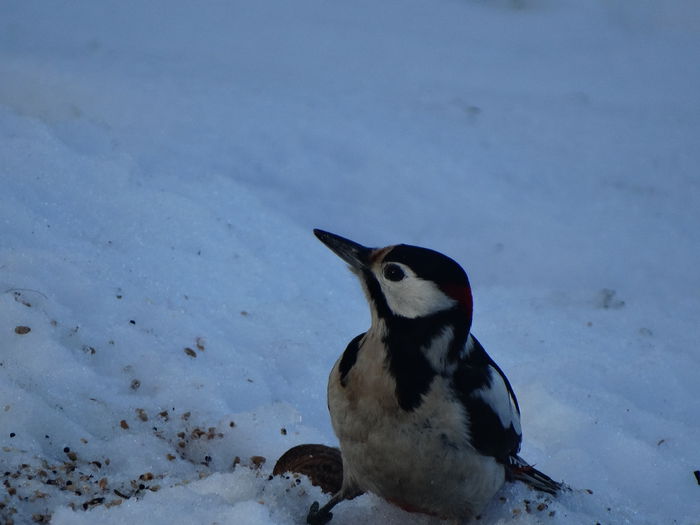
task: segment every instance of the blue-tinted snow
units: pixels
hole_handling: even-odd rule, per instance
[[[367,327],[368,315],[358,286],[343,264],[314,239],[310,228],[321,227],[373,246],[405,241],[441,250],[463,263],[474,285],[475,332],[512,381],[523,411],[524,457],[580,490],[546,502],[519,485],[506,488],[482,517],[482,523],[699,523],[700,489],[692,473],[699,468],[700,398],[697,394],[700,267],[700,101],[700,10],[695,2],[514,0],[178,2],[3,1],[0,13],[0,472],[3,476],[0,517],[24,524],[53,513],[53,523],[301,523],[311,501],[324,497],[306,481],[268,480],[274,460],[292,444],[334,441],[325,406],[326,375],[347,341]],[[338,506],[336,523],[434,523],[432,518],[406,514],[371,495]],[[251,468],[253,455],[268,458],[260,470]]]

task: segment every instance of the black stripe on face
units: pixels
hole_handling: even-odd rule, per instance
[[[388,305],[379,283],[370,269],[363,269],[361,273],[361,278],[363,281],[372,303],[376,310],[379,317],[386,319],[393,315]]]

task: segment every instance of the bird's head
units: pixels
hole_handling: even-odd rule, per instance
[[[472,314],[472,296],[468,277],[459,264],[452,259],[434,250],[403,244],[393,245],[382,248],[369,248],[337,235],[317,229],[313,231],[321,241],[348,264],[353,272],[359,276],[374,315],[385,319],[393,317],[409,319],[423,318],[446,312],[456,312],[470,327]]]

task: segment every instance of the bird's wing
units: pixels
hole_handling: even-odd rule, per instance
[[[458,398],[462,402],[469,417],[468,429],[472,445],[481,453],[492,456],[505,463],[510,455],[516,454],[520,448],[521,432],[519,408],[516,397],[506,376],[486,352],[477,339],[470,335],[468,343],[470,346],[460,359],[454,378],[453,384]]]
[[[350,370],[355,364],[360,347],[360,342],[365,335],[365,331],[355,337],[351,341],[347,346],[340,360],[339,366],[340,380],[341,385],[345,386],[347,380],[347,376]]]

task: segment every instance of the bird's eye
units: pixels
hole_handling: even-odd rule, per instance
[[[383,270],[383,274],[385,278],[391,281],[398,281],[402,280],[405,276],[404,272],[398,265],[394,264],[387,264]]]

